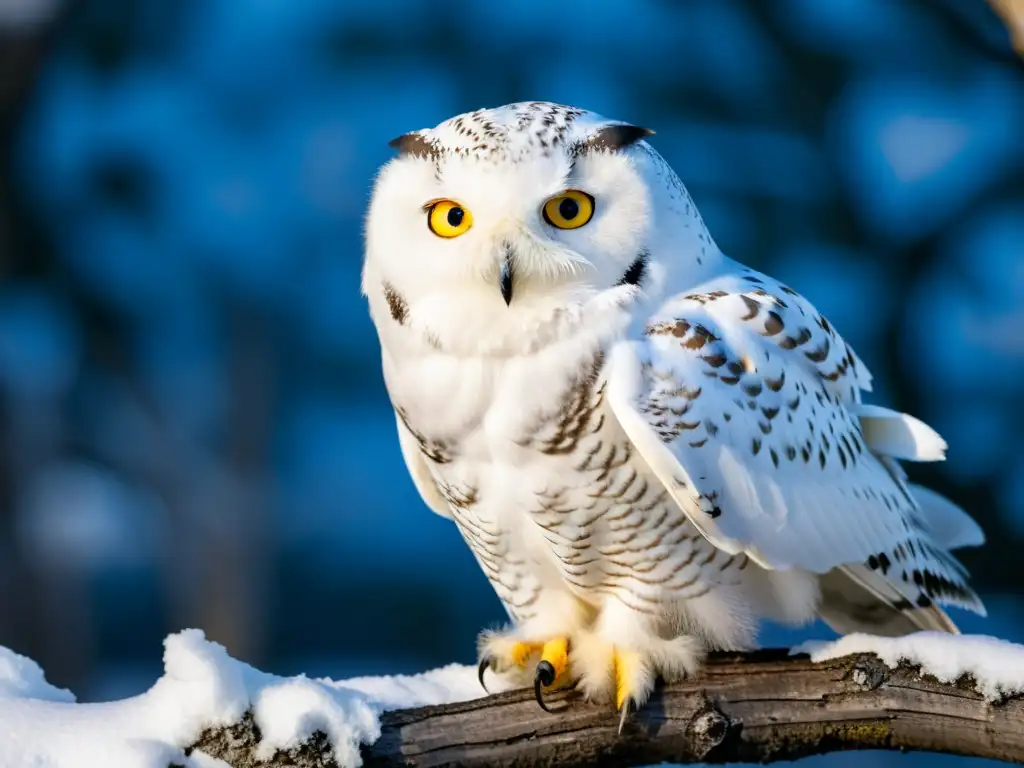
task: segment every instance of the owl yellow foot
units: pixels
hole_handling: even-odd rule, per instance
[[[526,667],[532,655],[542,648],[541,644],[537,643],[519,642],[515,642],[510,652],[511,662],[516,666],[522,668]]]
[[[635,652],[615,649],[613,657],[613,663],[616,691],[616,708],[621,709],[633,696],[632,680],[636,677],[640,663],[640,655]]]
[[[497,674],[506,676],[507,680],[515,685],[526,684],[532,678],[536,698],[540,706],[547,711],[551,711],[544,701],[544,693],[567,686],[572,683],[569,658],[570,644],[568,636],[558,636],[543,642],[518,641],[512,633],[488,632],[482,635],[479,642],[480,656],[478,675],[481,684],[486,691],[485,673],[489,670]]]
[[[518,641],[497,634],[487,637],[481,644],[481,658],[478,668],[478,677],[483,688],[488,690],[483,677],[488,669],[500,674],[516,668],[525,669],[534,655],[542,651],[543,647],[542,643]]]
[[[640,654],[633,651],[623,650],[616,648],[613,653],[613,667],[616,695],[616,707],[621,713],[619,725],[620,734],[631,706],[635,708],[639,696],[646,698],[647,690],[639,691],[638,687],[644,686],[645,673]]]
[[[551,688],[562,682],[568,671],[568,637],[557,637],[545,643],[542,648],[540,661],[535,669],[534,686],[535,696],[540,706],[546,711],[550,711],[543,699],[542,688]]]

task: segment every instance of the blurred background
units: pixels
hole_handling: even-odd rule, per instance
[[[1002,21],[983,0],[747,0],[506,2],[387,0],[0,0],[0,643],[39,660],[51,681],[91,701],[145,690],[160,673],[164,634],[197,625],[239,657],[272,672],[335,676],[415,671],[454,660],[472,662],[477,630],[503,620],[503,611],[452,525],[427,511],[406,474],[380,373],[377,341],[359,290],[362,218],[375,169],[389,158],[388,139],[469,109],[524,99],[563,101],[654,128],[653,144],[679,171],[723,250],[808,294],[855,346],[876,375],[876,401],[910,411],[934,425],[950,442],[949,462],[910,470],[973,512],[990,536],[986,549],[962,553],[992,614],[986,621],[955,613],[965,629],[1024,641],[1024,303],[1024,69]],[[830,632],[818,625],[796,632],[768,628],[761,638],[770,645]]]

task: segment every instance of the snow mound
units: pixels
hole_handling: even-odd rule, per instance
[[[873,653],[890,668],[895,668],[902,662],[920,666],[923,672],[931,675],[943,682],[951,683],[966,675],[974,679],[977,691],[990,701],[997,701],[1007,696],[1024,693],[1024,646],[984,635],[952,635],[939,632],[923,631],[896,638],[880,637],[858,633],[845,636],[835,641],[808,641],[791,649],[790,655],[808,653],[813,661],[818,662],[863,653]]]
[[[31,699],[56,702],[75,702],[75,697],[70,691],[54,687],[46,681],[43,671],[35,661],[0,646],[0,707],[5,699]]]
[[[366,677],[344,681],[316,680],[301,676],[286,678],[265,673],[230,657],[222,645],[207,640],[201,630],[189,629],[165,638],[164,674],[147,692],[132,698],[109,703],[77,704],[72,693],[49,684],[37,663],[0,646],[0,722],[4,736],[0,741],[0,764],[8,768],[92,768],[165,768],[169,765],[206,768],[223,764],[197,751],[186,757],[184,749],[195,742],[206,728],[232,725],[250,709],[263,737],[256,757],[268,759],[277,751],[297,747],[319,729],[329,735],[335,759],[340,766],[360,766],[360,744],[372,744],[380,735],[380,714],[387,710],[462,701],[483,696],[473,667],[455,664],[414,676]]]

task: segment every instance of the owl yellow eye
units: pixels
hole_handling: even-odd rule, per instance
[[[470,229],[472,225],[472,217],[469,211],[454,201],[448,200],[441,200],[431,203],[427,209],[428,228],[436,235],[443,238],[452,238],[460,236]]]
[[[576,190],[570,190],[548,200],[543,206],[543,217],[548,224],[560,229],[573,229],[581,227],[590,221],[594,213],[594,198],[586,193]]]

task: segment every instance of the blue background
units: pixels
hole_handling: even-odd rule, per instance
[[[935,426],[951,443],[947,464],[911,467],[912,476],[949,494],[980,519],[991,544],[962,554],[991,610],[988,621],[955,613],[964,628],[1024,641],[1020,548],[1024,540],[1024,73],[999,20],[982,0],[776,0],[421,2],[414,0],[98,0],[68,3],[48,27],[0,30],[0,47],[50,31],[28,60],[0,58],[27,86],[1,110],[0,221],[0,643],[38,659],[52,680],[93,701],[139,692],[160,674],[161,639],[167,632],[198,625],[237,656],[272,672],[338,676],[415,671],[454,660],[472,662],[476,631],[503,620],[503,611],[452,525],[427,511],[406,474],[380,372],[376,337],[359,290],[361,223],[375,169],[390,156],[387,140],[469,109],[532,98],[574,104],[657,130],[652,143],[680,173],[725,252],[783,279],[809,297],[856,347],[876,376],[875,401],[909,410]],[[820,624],[797,633],[769,627],[761,637],[769,645],[830,633]]]

